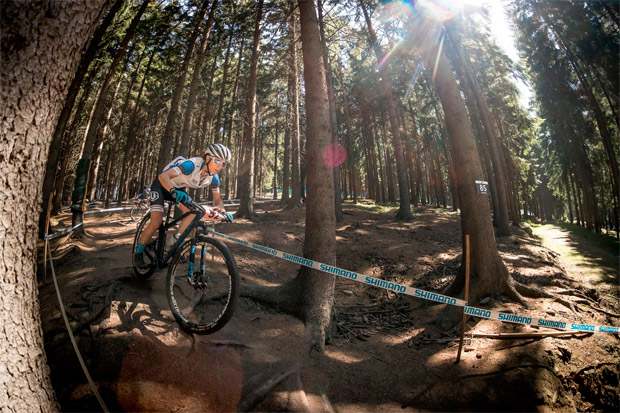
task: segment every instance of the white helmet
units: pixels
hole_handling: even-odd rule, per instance
[[[211,144],[206,148],[205,157],[208,155],[212,158],[216,158],[222,160],[226,162],[230,162],[232,158],[231,152],[228,148],[223,145],[219,144]]]

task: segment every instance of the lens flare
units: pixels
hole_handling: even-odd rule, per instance
[[[324,149],[322,154],[322,158],[326,165],[333,167],[338,166],[345,162],[347,156],[346,151],[339,143],[334,143],[329,145]]]
[[[415,9],[425,17],[438,22],[448,21],[454,17],[454,2],[443,0],[420,0],[415,3]]]

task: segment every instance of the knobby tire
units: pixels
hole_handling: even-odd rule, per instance
[[[148,251],[145,250],[145,263],[150,264],[148,268],[142,269],[138,268],[135,261],[135,253],[139,240],[140,236],[150,220],[150,212],[147,212],[138,225],[134,239],[132,250],[132,265],[137,278],[141,280],[145,280],[153,275],[157,267],[156,248],[156,239],[152,240],[147,247]]]
[[[199,287],[190,285],[188,274],[191,240],[184,243],[176,253],[169,268],[166,283],[166,292],[169,305],[176,320],[182,328],[193,333],[202,335],[214,333],[224,327],[233,315],[239,295],[240,279],[236,262],[229,248],[217,239],[202,236],[197,241],[193,266],[195,277],[201,283]],[[204,268],[201,268],[200,258],[206,250]]]

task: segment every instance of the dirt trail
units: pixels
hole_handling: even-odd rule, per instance
[[[192,337],[179,330],[170,313],[164,293],[165,269],[143,282],[136,280],[131,267],[130,250],[135,227],[126,214],[90,215],[86,224],[88,235],[80,240],[57,240],[52,247],[59,281],[74,332],[92,375],[111,411],[235,411],[244,407],[252,411],[353,411],[556,410],[618,411],[619,336],[604,334],[567,338],[551,338],[510,340],[468,339],[460,365],[454,366],[459,326],[447,327],[436,321],[444,307],[339,278],[336,282],[333,330],[324,355],[307,356],[303,322],[289,315],[242,298],[230,324],[212,336]],[[413,222],[394,222],[392,209],[344,205],[344,221],[336,229],[338,266],[352,271],[437,292],[452,281],[460,263],[460,227],[458,215],[439,208],[417,208]],[[568,284],[580,294],[593,294],[599,305],[612,312],[620,312],[616,283],[580,283],[558,265],[557,255],[520,231],[512,236],[498,239],[499,250],[512,275],[520,281],[558,293],[567,288],[555,286],[554,281]],[[80,370],[63,325],[52,285],[48,282],[40,288],[41,311],[46,349],[54,386],[64,411],[96,411],[100,409]],[[259,224],[242,219],[220,228],[228,235],[302,256],[305,210],[284,211],[274,207],[261,211]],[[244,283],[277,286],[296,275],[298,266],[231,243]],[[484,308],[603,325],[620,325],[620,320],[581,305],[577,314],[553,299],[528,300],[528,309],[509,302],[487,302]],[[535,328],[486,320],[469,319],[468,330],[485,333],[542,331]],[[70,225],[69,215],[60,218],[59,230]],[[277,382],[269,391],[257,397],[256,391]]]
[[[615,254],[565,229],[553,224],[546,224],[533,227],[534,235],[540,238],[543,245],[550,250],[558,253],[557,259],[566,272],[573,277],[593,284],[606,283],[618,285],[619,267],[619,259],[618,250]]]

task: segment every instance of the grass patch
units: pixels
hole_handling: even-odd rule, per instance
[[[400,205],[394,204],[387,204],[365,203],[359,203],[355,204],[351,203],[346,203],[347,206],[366,211],[378,212],[387,213],[396,213]]]
[[[565,222],[555,222],[556,225],[568,231],[572,234],[587,241],[593,245],[609,252],[617,256],[620,251],[620,243],[614,238],[608,235],[596,233],[580,226],[576,224],[572,224]]]

